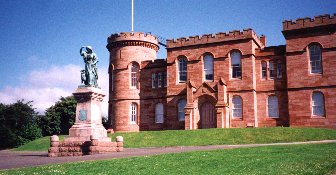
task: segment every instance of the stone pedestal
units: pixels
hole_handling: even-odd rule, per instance
[[[94,87],[80,86],[73,94],[77,102],[76,113],[76,120],[74,125],[70,128],[69,132],[69,136],[65,138],[64,142],[59,142],[58,136],[52,136],[50,140],[51,141],[49,150],[48,151],[48,157],[67,156],[78,156],[92,154],[97,154],[107,152],[123,151],[123,139],[117,136],[116,142],[111,142],[111,138],[107,137],[107,133],[106,129],[102,126],[101,105],[102,100],[104,96],[105,96],[101,89],[95,88]]]
[[[105,95],[102,90],[97,88],[91,87],[87,87],[79,87],[73,94],[77,102],[76,113],[76,120],[74,125],[70,128],[69,133],[69,137],[66,138],[65,141],[90,141],[90,137],[92,135],[100,141],[110,141],[111,139],[107,136],[107,132],[105,128],[104,128],[102,124],[101,107],[101,103]]]

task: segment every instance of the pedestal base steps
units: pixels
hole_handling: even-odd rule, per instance
[[[66,140],[62,142],[59,141],[59,137],[56,135],[54,135],[50,137],[50,147],[48,150],[48,157],[74,156],[78,156],[89,155],[104,153],[111,152],[119,152],[123,151],[123,137],[121,136],[117,136],[115,142],[107,141],[101,141],[97,138],[93,136],[90,137],[90,141],[82,141]]]

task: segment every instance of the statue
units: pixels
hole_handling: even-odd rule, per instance
[[[96,65],[98,61],[98,59],[95,53],[93,53],[92,48],[91,46],[82,46],[80,50],[80,55],[82,56],[85,63],[85,69],[83,70],[81,70],[81,80],[84,85],[89,86],[98,87],[97,80],[98,80],[98,76],[97,69]],[[86,51],[82,49],[85,48],[86,50]]]

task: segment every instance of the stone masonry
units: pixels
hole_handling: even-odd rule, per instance
[[[159,48],[159,43],[156,37],[152,35],[138,32],[113,34],[108,39],[107,48],[110,54],[109,79],[110,84],[109,97],[109,127],[115,131],[124,131],[122,132],[149,130],[218,128],[253,127],[273,127],[280,126],[303,127],[317,127],[336,128],[336,75],[335,71],[336,63],[336,15],[321,15],[314,18],[303,18],[292,21],[284,20],[282,33],[286,41],[286,45],[272,46],[267,46],[266,35],[259,36],[251,29],[238,30],[222,33],[185,37],[166,41],[167,59],[156,59],[156,53]],[[321,72],[315,73],[311,71],[312,65],[309,47],[313,45],[320,49]],[[321,115],[313,114],[313,97],[313,93],[321,93],[323,98],[318,107],[325,112]],[[233,78],[233,53],[239,53],[240,57],[241,76]],[[206,80],[205,57],[212,57],[212,78]],[[187,81],[179,81],[181,59],[185,59]],[[179,120],[180,111],[178,105],[185,101],[182,111],[184,118]],[[233,99],[241,98],[241,105],[233,106]],[[233,112],[241,110],[241,117],[235,117]],[[276,109],[277,117],[271,116],[270,111]],[[156,119],[156,116],[163,116],[163,121]],[[163,111],[159,108],[157,104],[163,104]],[[275,104],[269,101],[276,98]]]

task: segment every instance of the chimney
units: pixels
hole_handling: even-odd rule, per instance
[[[260,37],[260,40],[262,44],[266,47],[266,36],[262,34]]]

